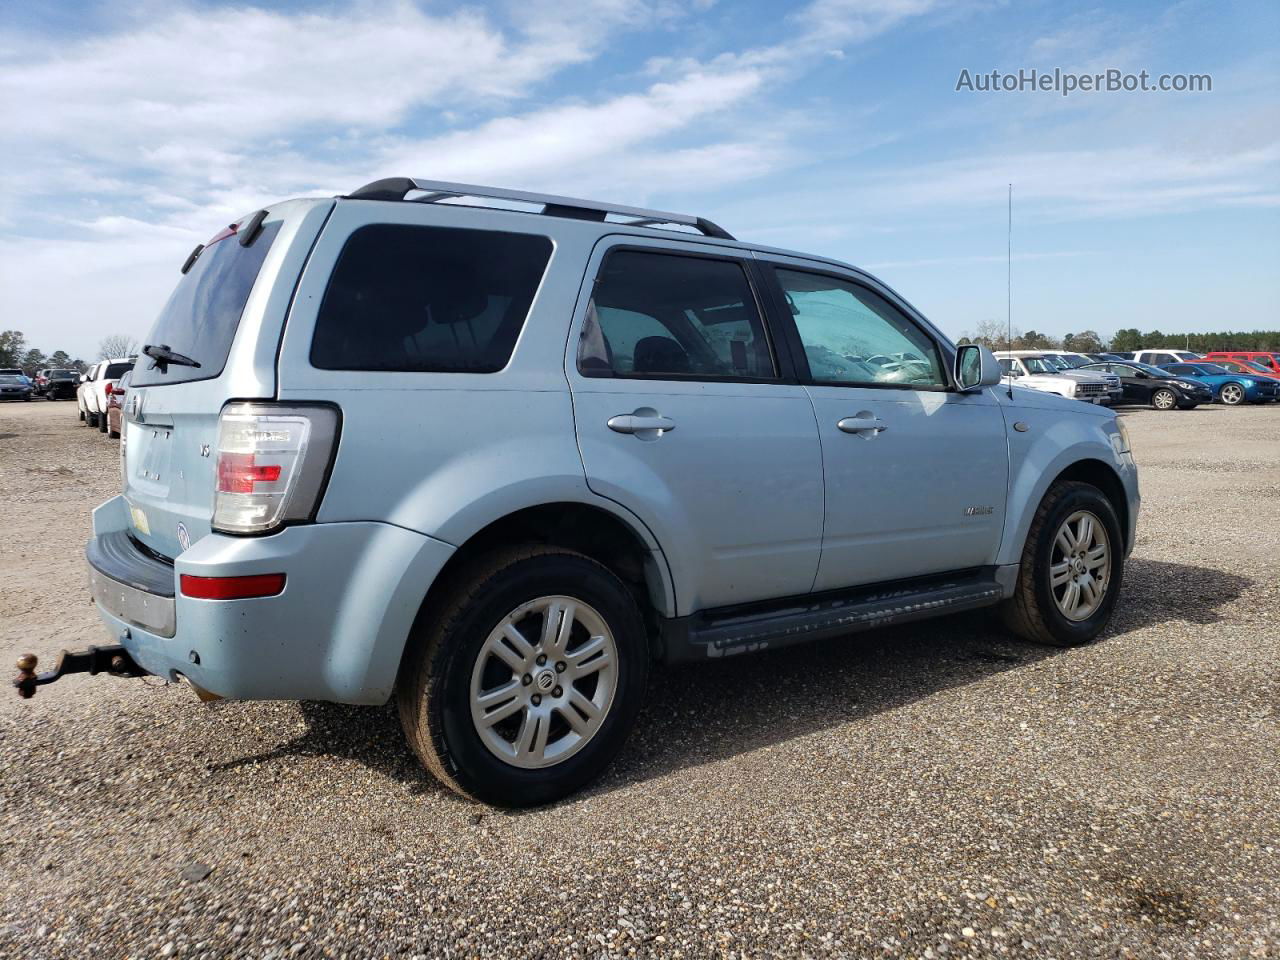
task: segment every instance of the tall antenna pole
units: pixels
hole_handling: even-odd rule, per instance
[[[1007,348],[1010,352],[1013,348],[1012,339],[1012,298],[1011,287],[1012,265],[1012,183],[1008,187],[1007,255]],[[1013,378],[1011,369],[1008,381],[1008,397],[1012,399],[1012,392]]]

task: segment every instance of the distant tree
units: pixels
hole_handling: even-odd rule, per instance
[[[1137,328],[1123,328],[1115,332],[1110,344],[1111,350],[1129,352],[1144,348],[1142,335]]]
[[[137,343],[136,339],[130,336],[122,334],[114,334],[101,339],[99,346],[99,359],[108,359],[131,356],[136,353]]]
[[[69,362],[68,367],[82,373],[86,371],[89,365],[84,360],[77,358]]]
[[[71,357],[65,351],[57,350],[49,357],[49,362],[52,367],[65,368],[69,366],[71,362]]]
[[[1058,341],[1046,334],[1033,330],[1028,330],[1015,340],[1016,348],[1028,350],[1049,349],[1058,349]]]
[[[21,365],[25,371],[30,375],[35,371],[44,367],[47,363],[47,359],[44,353],[38,349],[33,347],[27,350],[22,360]]]
[[[7,367],[18,367],[25,355],[25,337],[22,332],[15,330],[6,330],[0,333],[0,366]]]
[[[1063,345],[1064,349],[1069,349],[1081,353],[1098,353],[1106,351],[1106,344],[1097,332],[1090,330],[1085,330],[1077,334],[1064,336]],[[1067,337],[1071,339],[1068,347]]]
[[[978,322],[976,329],[972,334],[965,332],[962,336],[960,342],[965,343],[976,343],[984,345],[993,350],[1003,350],[1010,349],[1007,326],[1004,321],[989,319]],[[1015,329],[1014,334],[1015,341],[1019,335]]]

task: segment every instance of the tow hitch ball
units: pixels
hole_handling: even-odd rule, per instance
[[[103,647],[92,646],[83,651],[62,651],[53,670],[37,674],[38,657],[30,653],[20,656],[17,661],[18,673],[12,682],[21,698],[28,699],[34,695],[37,687],[54,682],[65,675],[74,673],[105,674],[121,677],[139,677],[147,675],[148,671],[139,666],[123,646],[114,645]]]

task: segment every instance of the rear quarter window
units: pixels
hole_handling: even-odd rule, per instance
[[[311,365],[321,369],[375,371],[493,373],[504,368],[509,361],[552,253],[552,242],[546,236],[471,229],[375,223],[358,229],[348,238],[330,278],[318,314],[310,352]]]

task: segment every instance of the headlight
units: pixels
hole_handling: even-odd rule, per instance
[[[1173,386],[1186,390],[1194,390],[1194,385],[1185,381],[1177,380],[1171,381]]]
[[[1111,443],[1116,453],[1120,455],[1127,454],[1131,451],[1129,434],[1123,421],[1116,419],[1117,433],[1111,435]]]
[[[1256,381],[1251,379],[1244,379],[1240,382],[1247,388],[1251,388],[1257,385]]]

